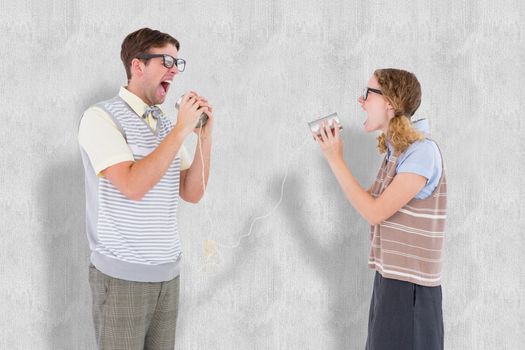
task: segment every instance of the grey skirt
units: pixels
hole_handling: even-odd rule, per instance
[[[366,350],[442,350],[444,346],[444,335],[442,309],[442,293],[441,286],[433,287],[427,287],[408,282],[385,278],[376,272],[369,315],[368,334]]]

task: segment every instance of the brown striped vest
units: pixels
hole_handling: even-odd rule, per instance
[[[370,268],[375,269],[384,277],[410,282],[425,286],[436,286],[441,284],[442,254],[446,216],[447,190],[444,168],[440,180],[433,193],[425,199],[413,199],[404,206],[392,216],[378,225],[371,226],[370,234],[371,246],[368,264]],[[392,155],[389,160],[385,157],[371,191],[372,195],[377,198],[392,181],[396,173],[396,165],[398,156]]]

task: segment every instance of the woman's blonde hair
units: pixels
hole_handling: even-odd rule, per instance
[[[380,153],[385,153],[387,149],[386,141],[389,141],[393,147],[395,154],[402,154],[412,143],[426,138],[423,134],[412,127],[410,119],[419,107],[421,102],[421,87],[419,82],[414,74],[403,70],[390,68],[388,69],[378,69],[373,73],[378,82],[384,98],[394,107],[394,116],[390,121],[388,128],[387,134],[382,133],[378,138],[378,148]]]

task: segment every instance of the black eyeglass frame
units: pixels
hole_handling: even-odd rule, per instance
[[[183,72],[185,70],[186,62],[184,59],[180,58],[176,58],[168,54],[142,54],[137,57],[137,58],[147,60],[153,58],[162,57],[164,67],[170,69],[174,66],[176,65],[179,72]],[[169,59],[167,62],[167,57],[172,60],[172,64],[169,64]]]
[[[363,90],[363,94],[362,96],[364,101],[366,101],[368,96],[369,91],[376,93],[380,95],[383,95],[382,91],[380,90],[368,87],[367,87]]]

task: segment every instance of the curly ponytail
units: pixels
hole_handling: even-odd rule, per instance
[[[380,153],[385,153],[387,149],[386,140],[388,139],[394,148],[394,154],[402,154],[412,143],[424,139],[425,137],[422,133],[413,128],[409,118],[403,115],[399,116],[396,116],[390,121],[388,129],[387,136],[383,133],[377,138],[378,142],[378,149]]]
[[[387,134],[382,134],[377,138],[378,142],[378,149],[380,153],[385,153],[387,149],[387,139],[394,148],[394,153],[398,154],[402,153],[414,142],[424,139],[424,135],[412,127],[410,119],[421,104],[421,88],[417,79],[413,73],[398,69],[379,69],[374,72],[384,97],[394,108],[394,116],[390,121]]]

